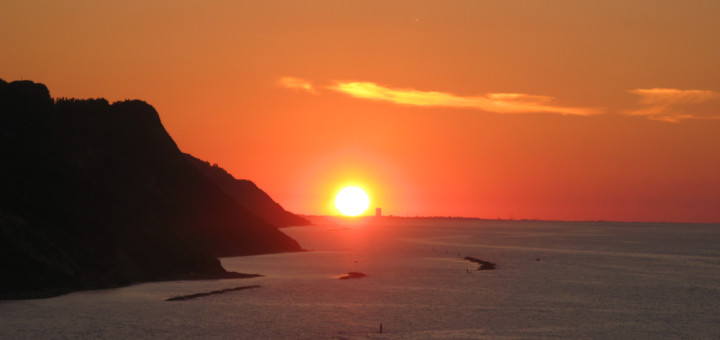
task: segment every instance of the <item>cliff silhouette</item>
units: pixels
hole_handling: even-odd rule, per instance
[[[28,81],[6,82],[0,79],[0,298],[14,298],[48,296],[74,290],[112,287],[135,282],[197,277],[201,278],[233,276],[222,268],[217,257],[291,251],[300,251],[298,243],[240,204],[197,169],[179,149],[162,125],[158,113],[147,103],[136,100],[109,103],[104,99],[53,99],[45,85]]]
[[[207,177],[227,194],[234,199],[241,205],[245,207],[264,220],[278,227],[305,225],[312,224],[309,220],[289,212],[276,202],[266,193],[255,185],[252,181],[243,179],[237,179],[225,170],[216,164],[211,165],[209,162],[198,159],[189,154],[185,154],[186,158],[202,172]]]

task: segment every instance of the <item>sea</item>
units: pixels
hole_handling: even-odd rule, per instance
[[[281,229],[299,242],[308,251],[221,259],[227,270],[264,275],[258,278],[144,283],[113,289],[77,292],[52,298],[16,301],[0,301],[0,339],[720,339],[720,224],[703,224],[515,221],[427,218],[364,218],[314,217],[312,225]],[[210,292],[244,286],[258,287],[207,295],[180,301],[164,301],[173,297]],[[495,270],[477,270],[478,264],[463,259],[467,256],[495,263]],[[338,279],[348,272],[361,272],[367,276],[353,279]]]

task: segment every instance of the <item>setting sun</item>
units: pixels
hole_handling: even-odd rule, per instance
[[[363,189],[352,186],[344,188],[337,193],[335,200],[335,206],[343,215],[350,216],[356,216],[361,214],[367,210],[369,206],[369,196]]]

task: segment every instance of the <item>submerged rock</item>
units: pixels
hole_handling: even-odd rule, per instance
[[[467,256],[464,259],[468,261],[477,263],[481,266],[476,270],[490,270],[495,269],[496,264],[491,262]]]
[[[258,285],[252,285],[250,286],[241,286],[237,287],[218,290],[207,292],[192,294],[188,295],[178,296],[166,299],[165,301],[184,301],[192,299],[201,297],[205,297],[211,295],[221,294],[234,291],[258,288],[262,287]]]
[[[362,278],[366,276],[365,274],[358,272],[348,272],[347,274],[343,274],[343,275],[338,278],[340,279],[351,279]]]

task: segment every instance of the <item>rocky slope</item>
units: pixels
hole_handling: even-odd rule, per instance
[[[281,205],[276,202],[266,193],[255,185],[252,181],[243,179],[237,179],[225,170],[216,164],[211,165],[209,162],[198,159],[186,153],[187,159],[200,171],[227,194],[234,199],[241,205],[245,207],[264,220],[278,227],[309,225],[310,221],[302,217],[286,211]]]
[[[103,99],[80,100],[68,99],[53,100],[45,85],[28,81],[7,82],[0,80],[0,298],[29,297],[56,294],[63,291],[117,286],[133,282],[190,277],[220,277],[228,275],[215,257],[301,250],[296,242],[240,205],[190,163],[165,130],[155,109],[143,101],[124,101],[111,104]]]

